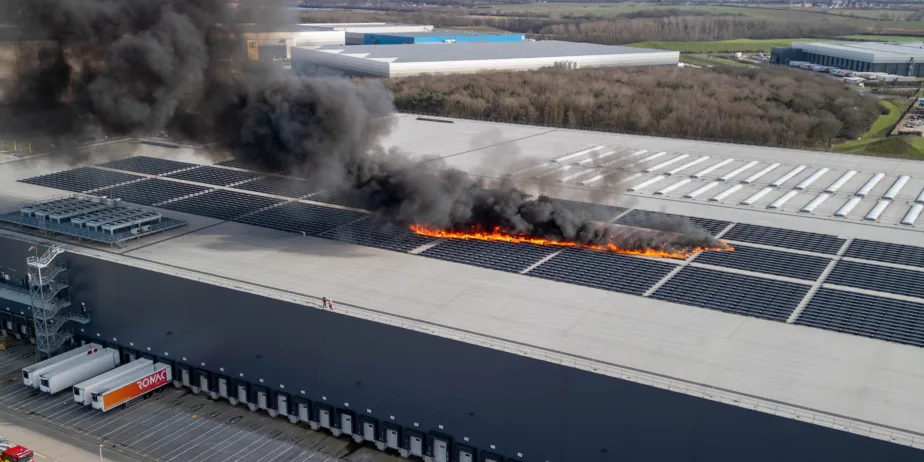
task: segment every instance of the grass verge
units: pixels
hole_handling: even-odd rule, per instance
[[[880,104],[889,109],[888,113],[881,116],[874,122],[869,131],[864,134],[859,140],[848,141],[834,146],[834,151],[843,153],[924,160],[924,137],[911,135],[893,136],[889,138],[888,134],[901,118],[911,101],[902,99],[894,100],[881,100]]]

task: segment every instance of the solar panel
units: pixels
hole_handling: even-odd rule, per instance
[[[227,186],[244,181],[256,178],[262,175],[256,173],[213,167],[209,166],[205,166],[197,169],[185,170],[168,175],[168,177],[173,178],[220,186]]]
[[[599,204],[550,198],[546,197],[544,199],[559,207],[570,211],[581,216],[592,220],[604,222],[610,222],[618,215],[626,211],[625,208]]]
[[[222,220],[227,220],[282,202],[276,199],[225,190],[215,190],[207,193],[190,197],[166,204],[160,207],[171,210],[214,218]]]
[[[688,266],[672,277],[650,296],[656,299],[748,316],[779,321],[785,321],[800,302],[809,289],[809,285],[804,285],[696,267]]]
[[[380,222],[371,217],[320,234],[324,237],[345,242],[401,252],[407,252],[427,243],[432,242],[433,238],[418,235],[406,228],[396,225]]]
[[[365,206],[353,196],[344,191],[330,190],[325,190],[306,198],[308,200],[338,205],[346,207],[358,208],[362,208]]]
[[[846,240],[830,235],[747,224],[739,223],[723,236],[724,239],[792,249],[827,254],[836,254]]]
[[[914,246],[857,239],[851,243],[844,255],[850,257],[910,266],[924,267],[924,247],[918,247]]]
[[[520,272],[558,249],[529,244],[518,244],[499,242],[455,240],[448,239],[420,253],[424,256],[458,263],[510,272]]]
[[[697,227],[705,229],[713,236],[725,229],[732,222],[702,218],[656,212],[635,209],[619,218],[616,223],[628,226],[642,227],[643,228],[665,229],[665,225],[673,225],[680,219],[686,219]]]
[[[318,190],[312,186],[306,181],[292,178],[271,176],[267,176],[252,181],[235,186],[234,189],[239,189],[295,198],[301,198]]]
[[[99,166],[120,170],[141,173],[151,175],[160,175],[180,170],[200,167],[201,165],[171,160],[142,156],[136,156],[104,163]]]
[[[915,297],[924,298],[924,272],[842,260],[836,264],[831,274],[827,277],[825,282],[840,285]]]
[[[564,249],[560,253],[525,274],[546,279],[617,292],[640,295],[675,268],[675,264],[622,255],[608,252],[572,249]]]
[[[255,165],[236,159],[228,160],[216,163],[213,165],[248,170],[256,172],[273,173],[280,173],[282,170],[271,171],[268,169]]]
[[[158,179],[146,179],[140,181],[104,189],[96,192],[112,198],[119,198],[127,202],[149,206],[169,200],[207,191],[206,187]]]
[[[86,192],[114,185],[142,179],[143,177],[131,174],[97,169],[89,167],[80,168],[19,180],[25,183],[70,191],[77,192]]]
[[[797,324],[868,337],[883,340],[924,347],[924,304],[844,291],[828,288],[821,288],[812,298],[796,322]]]
[[[830,262],[829,258],[738,245],[733,252],[704,252],[697,256],[695,262],[712,265],[743,270],[815,281],[820,276]]]
[[[316,235],[328,230],[362,218],[367,215],[359,212],[293,202],[245,216],[235,220],[239,222],[289,232]]]

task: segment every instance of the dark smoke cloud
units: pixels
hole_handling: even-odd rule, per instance
[[[219,0],[28,0],[19,4],[18,22],[45,35],[54,43],[44,48],[39,64],[22,78],[6,108],[54,137],[78,136],[98,131],[109,134],[143,134],[166,129],[197,142],[219,141],[237,157],[258,167],[300,173],[322,186],[345,192],[366,208],[393,223],[417,223],[460,230],[500,228],[512,233],[592,243],[616,241],[622,246],[670,249],[680,246],[714,245],[713,238],[684,224],[665,226],[668,231],[685,231],[684,239],[666,241],[663,233],[622,233],[559,208],[545,199],[532,200],[508,182],[489,187],[459,170],[421,165],[396,152],[383,150],[378,142],[388,129],[386,116],[393,111],[392,95],[376,82],[357,83],[339,78],[284,74],[270,64],[245,63],[235,54],[243,50],[243,39],[234,23],[285,24],[286,10],[269,1],[241,1],[236,9]]]

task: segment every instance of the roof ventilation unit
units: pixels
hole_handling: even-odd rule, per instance
[[[666,176],[658,176],[647,180],[637,185],[630,188],[629,189],[630,192],[636,192],[646,187],[656,183],[666,178]]]
[[[667,154],[667,152],[658,152],[638,161],[625,166],[624,168],[631,168],[643,164],[661,157]]]
[[[872,221],[878,221],[882,213],[884,212],[891,202],[887,200],[881,200],[875,204],[875,205],[870,211],[864,218],[865,220]]]
[[[734,159],[727,159],[698,172],[693,174],[692,177],[696,178],[700,178],[712,172],[733,162],[734,162]]]
[[[854,197],[849,199],[846,203],[837,210],[834,215],[837,217],[846,217],[860,202],[863,199],[859,197]]]
[[[557,158],[553,160],[554,162],[561,163],[566,161],[572,159],[588,154],[601,150],[605,147],[601,145],[580,150]]]
[[[774,163],[770,165],[753,174],[749,177],[742,181],[742,183],[747,184],[753,183],[753,182],[777,168],[782,164],[778,163]]]
[[[720,202],[736,192],[744,187],[744,185],[739,184],[733,186],[711,198],[708,200],[715,202]]]
[[[736,176],[751,168],[760,163],[757,161],[751,161],[746,164],[735,169],[719,178],[719,181],[728,181],[732,179]]]
[[[619,149],[611,150],[595,156],[582,160],[577,163],[580,165],[585,165],[614,155],[623,153],[628,150],[625,148],[621,148]]]
[[[924,204],[915,204],[911,206],[901,222],[902,225],[914,226],[924,207]]]
[[[814,213],[814,210],[824,202],[831,196],[825,193],[820,194],[802,208],[800,211],[804,213]]]
[[[884,178],[885,174],[881,173],[877,173],[866,182],[855,194],[857,196],[864,197],[869,194],[874,187]]]
[[[827,168],[822,168],[817,171],[801,182],[794,189],[804,190],[827,173],[831,169]]]
[[[770,204],[769,203],[768,208],[773,209],[778,209],[782,207],[787,202],[798,194],[801,191],[795,190],[791,190]]]
[[[677,167],[665,173],[668,175],[673,175],[678,173],[686,169],[696,165],[710,159],[710,156],[704,156]]]
[[[671,192],[691,182],[692,180],[688,178],[675,183],[658,191],[653,194],[657,195],[666,195]]]
[[[671,165],[690,156],[688,154],[684,154],[682,155],[656,165],[645,170],[645,172],[654,172],[663,168]]]
[[[773,190],[773,188],[766,187],[741,202],[741,205],[752,205]]]
[[[683,196],[683,197],[692,199],[711,189],[719,184],[718,182],[712,182],[705,185]]]
[[[857,172],[856,170],[849,170],[843,174],[829,186],[825,190],[824,192],[829,193],[835,193],[849,181]]]
[[[924,203],[924,189],[922,189],[922,190],[918,196],[915,201],[917,203]]]
[[[794,168],[790,171],[779,178],[770,184],[769,186],[778,187],[784,184],[807,168],[804,164]]]
[[[883,198],[889,200],[893,200],[898,194],[911,177],[908,176],[900,176],[887,191],[883,196]]]

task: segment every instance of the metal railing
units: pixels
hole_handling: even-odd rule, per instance
[[[836,429],[924,450],[924,434],[912,432],[821,411],[748,395],[697,383],[585,358],[570,354],[526,345],[485,335],[403,317],[347,303],[335,301],[334,309],[337,313],[506,352],[650,386],[735,406]],[[229,279],[143,259],[102,252],[94,249],[68,246],[71,252],[147,270],[174,275],[185,279],[326,310],[320,298]],[[15,233],[0,229],[0,236],[7,235],[15,236]]]

